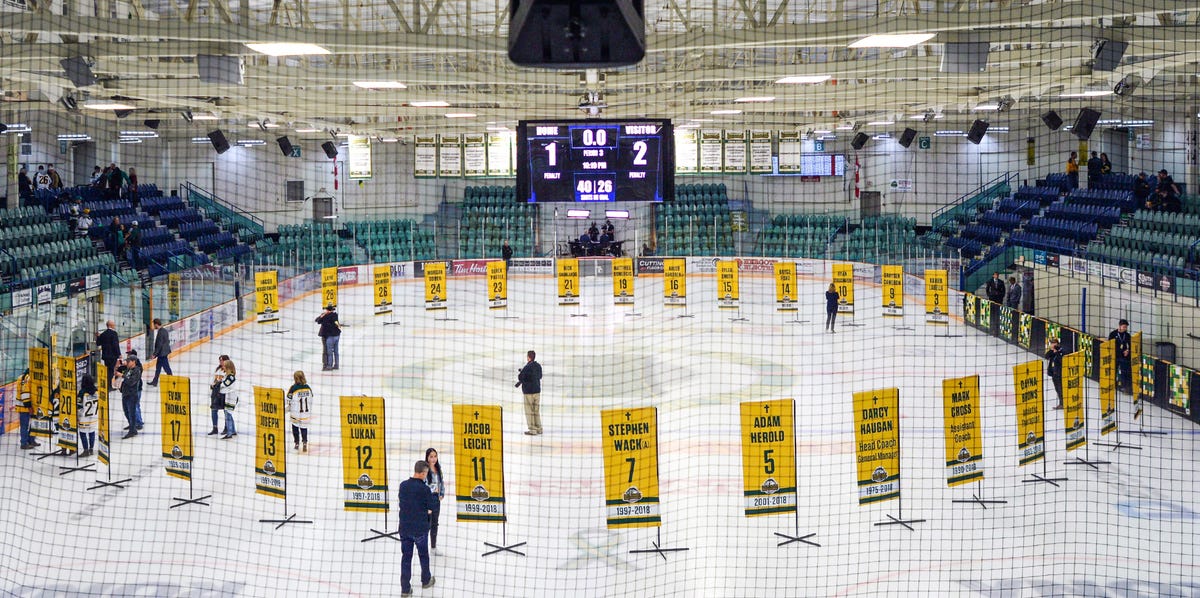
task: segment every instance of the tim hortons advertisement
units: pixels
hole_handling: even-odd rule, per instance
[[[495,260],[474,259],[476,260],[455,260],[451,262],[447,272],[450,277],[487,276],[487,263]]]

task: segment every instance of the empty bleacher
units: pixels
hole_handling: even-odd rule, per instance
[[[465,258],[500,257],[503,240],[508,240],[515,257],[531,257],[534,253],[534,229],[537,224],[537,205],[516,203],[515,188],[504,186],[472,186],[465,189],[459,222],[458,256]]]
[[[835,238],[839,230],[846,226],[846,218],[827,215],[779,214],[774,216],[768,224],[759,234],[755,255],[766,256],[825,258],[830,244]]]
[[[381,263],[397,261],[434,259],[436,255],[433,232],[422,229],[415,221],[406,219],[390,219],[388,220],[370,220],[347,223],[346,228],[353,236],[356,243],[366,251],[368,260],[375,263]]]
[[[725,184],[700,183],[676,185],[674,201],[655,205],[655,237],[658,255],[681,255],[720,256],[733,254],[732,218]]]

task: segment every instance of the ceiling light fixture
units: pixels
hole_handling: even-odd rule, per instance
[[[741,114],[744,112],[742,110],[734,109],[721,109],[717,110],[710,111],[710,115],[734,115]]]
[[[446,113],[444,116],[447,118],[475,118],[477,115],[474,113],[464,112],[462,113]]]
[[[449,107],[450,103],[445,101],[435,100],[430,100],[428,101],[415,101],[409,102],[409,106],[414,107]]]
[[[408,87],[401,82],[392,80],[393,81],[354,81],[353,85],[360,88],[367,89],[405,89]]]
[[[867,48],[907,48],[927,41],[935,37],[935,33],[917,33],[915,34],[888,34],[872,35],[852,43],[847,47],[856,49]]]
[[[736,103],[762,103],[773,102],[776,98],[773,96],[749,96],[745,97],[737,98],[733,100]]]
[[[963,136],[965,135],[964,131],[960,130],[938,130],[933,135],[941,137],[948,136]]]
[[[825,82],[832,78],[830,75],[799,75],[795,76],[786,76],[775,81],[776,84],[813,84]]]
[[[896,122],[889,120],[881,120],[879,121],[871,121],[865,124],[869,126],[883,126],[892,125]]]
[[[1068,98],[1091,97],[1100,97],[1114,94],[1111,89],[1094,89],[1092,90],[1084,90],[1079,92],[1065,93],[1060,95],[1059,97]]]
[[[271,42],[269,43],[245,43],[246,47],[256,52],[271,56],[327,55],[332,53],[327,49],[315,44],[305,43],[277,42]]]
[[[240,139],[235,143],[240,146],[261,146],[266,144],[265,140],[253,139]]]
[[[112,101],[89,101],[82,104],[81,108],[92,110],[132,110],[136,109],[136,106],[124,103]]]
[[[119,132],[119,137],[136,138],[155,138],[160,137],[158,133],[154,131],[125,130]]]
[[[312,133],[321,132],[321,129],[315,128],[308,127],[304,128],[299,128],[293,129],[297,133]]]
[[[191,138],[191,144],[207,144],[211,142],[210,138],[206,136],[202,137],[195,137]]]

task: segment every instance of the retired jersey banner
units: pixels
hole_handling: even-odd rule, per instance
[[[452,423],[454,431],[455,455],[456,521],[506,522],[506,503],[504,486],[502,408],[495,405],[457,405],[452,405]]]
[[[580,304],[580,290],[579,263],[577,259],[571,258],[558,259],[556,271],[558,301],[561,306]]]
[[[1168,376],[1169,374],[1168,398],[1169,404],[1176,409],[1180,410],[1190,415],[1190,397],[1189,370],[1179,365],[1173,364],[1169,366]]]
[[[77,399],[76,360],[69,356],[56,356],[56,362],[58,378],[59,400],[57,442],[59,447],[69,452],[77,449],[78,442],[77,433]]]
[[[374,311],[375,315],[382,315],[391,313],[393,310],[393,298],[391,274],[391,267],[387,265],[378,265],[373,268],[374,292]]]
[[[1099,359],[1100,363],[1099,380],[1099,388],[1101,419],[1101,436],[1106,435],[1117,430],[1116,399],[1116,375],[1115,371],[1116,345],[1116,340],[1106,340],[1100,344]]]
[[[97,404],[96,402],[98,429],[96,452],[98,461],[105,465],[110,465],[110,433],[109,410],[109,376],[107,368],[103,363],[99,363],[96,367]]]
[[[1045,444],[1043,382],[1043,365],[1041,360],[1030,361],[1013,366],[1014,386],[1016,399],[1017,433],[1019,456],[1019,465],[1023,466],[1045,458]]]
[[[613,258],[611,265],[613,281],[613,290],[614,304],[620,306],[634,306],[634,287],[633,264],[632,258],[628,257]]]
[[[180,318],[181,310],[180,300],[181,294],[181,275],[178,273],[168,273],[167,298],[168,312],[172,320],[176,320]]]
[[[946,270],[930,269],[925,271],[925,280],[926,286],[925,303],[926,319],[927,323],[936,324],[949,324],[948,301],[948,275]]]
[[[277,289],[277,270],[257,272],[255,276],[256,316],[257,323],[264,323],[278,321],[280,317],[280,307]]]
[[[686,296],[686,263],[684,259],[673,258],[663,260],[664,274],[664,305],[668,307],[686,307],[687,303]]]
[[[774,274],[777,311],[784,312],[793,312],[798,311],[798,293],[796,277],[796,267],[794,262],[775,262],[774,267]]]
[[[904,282],[903,267],[899,265],[882,265],[881,270],[882,296],[882,315],[886,317],[902,317],[904,301]]]
[[[963,296],[965,300],[964,311],[964,320],[969,324],[974,325],[978,325],[977,314],[977,306],[979,298],[971,294],[967,294]]]
[[[794,417],[795,399],[777,400],[741,403],[740,410],[745,508],[745,516],[753,516],[795,512],[797,508],[797,474],[794,433],[795,427]]]
[[[488,261],[486,278],[487,280],[487,297],[489,309],[507,309],[507,264],[503,261]]]
[[[943,394],[946,470],[947,486],[954,486],[983,479],[984,475],[982,465],[982,430],[980,424],[979,401],[979,378],[977,374],[960,378],[943,379]]]
[[[336,310],[338,299],[338,267],[321,268],[321,303],[322,307],[332,306]]]
[[[661,523],[659,496],[657,410],[654,406],[639,408],[602,410],[601,415],[605,485],[606,519],[608,528],[637,527],[658,527]]]
[[[286,498],[286,452],[287,434],[284,427],[284,394],[283,389],[256,387],[253,387],[256,415],[256,441],[255,484],[257,493],[278,498]]]
[[[717,262],[717,305],[719,309],[737,309],[740,305],[740,297],[738,263],[733,260],[722,260]]]
[[[854,281],[853,264],[843,263],[835,263],[833,266],[833,282],[835,289],[839,296],[837,310],[839,314],[846,314],[853,315],[854,311]]]
[[[898,387],[857,393],[853,394],[857,469],[857,480],[859,503],[865,504],[889,500],[900,496],[899,416],[898,411],[899,396]]]
[[[340,400],[344,501],[344,509],[348,511],[388,511],[389,506],[385,434],[384,401],[383,397],[342,396]]]
[[[161,423],[162,440],[161,445],[167,475],[183,479],[191,479],[194,454],[192,440],[190,379],[182,376],[162,375],[160,379]]]
[[[50,352],[48,347],[29,347],[29,363],[31,403],[33,407],[33,415],[30,425],[30,431],[33,436],[49,438],[52,433],[52,406],[50,396],[51,373]]]
[[[1086,431],[1086,420],[1083,391],[1084,369],[1084,354],[1081,350],[1063,356],[1062,361],[1063,408],[1064,426],[1066,434],[1066,447],[1068,451],[1084,446],[1087,442]]]
[[[446,262],[430,262],[424,264],[425,300],[425,306],[427,310],[442,310],[447,308],[448,295],[446,269]]]
[[[1142,341],[1142,333],[1138,332],[1131,335],[1130,364],[1130,373],[1131,381],[1130,390],[1134,407],[1134,415],[1135,419],[1140,416],[1141,407],[1140,403],[1142,392],[1142,372],[1143,368]]]

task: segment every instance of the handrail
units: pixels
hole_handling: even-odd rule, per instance
[[[954,201],[934,211],[931,215],[931,223],[935,229],[938,227],[938,222],[939,218],[949,213],[965,204],[969,201],[990,191],[1002,184],[1010,184],[1012,180],[1017,177],[1016,173],[1008,172],[998,176],[963,195]]]
[[[198,203],[207,203],[216,211],[233,219],[241,219],[248,222],[251,228],[261,237],[265,232],[265,222],[253,214],[226,202],[214,194],[192,183],[186,181],[180,184],[180,194],[189,201],[202,200]]]

